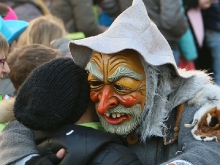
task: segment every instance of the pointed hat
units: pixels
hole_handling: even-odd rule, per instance
[[[85,67],[91,57],[93,51],[100,52],[106,54],[111,54],[127,49],[132,49],[140,53],[146,62],[153,66],[157,66],[167,64],[172,64],[178,75],[186,78],[191,76],[189,73],[188,75],[178,72],[176,64],[173,55],[172,51],[168,43],[164,37],[160,32],[156,26],[150,19],[147,13],[146,8],[142,0],[133,0],[132,6],[128,8],[117,17],[108,30],[103,33],[96,36],[90,37],[83,39],[72,41],[70,42],[69,47],[74,60],[79,66]]]

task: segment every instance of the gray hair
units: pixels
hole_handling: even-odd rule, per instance
[[[184,83],[187,79],[179,77],[176,73],[174,68],[172,69],[173,66],[171,65],[154,66],[150,65],[144,61],[143,57],[140,56],[146,75],[146,84],[147,82],[146,91],[147,95],[146,100],[146,104],[140,118],[140,124],[136,130],[137,132],[141,134],[141,140],[144,141],[148,138],[154,135],[157,136],[164,137],[162,129],[167,127],[164,123],[167,119],[170,113],[174,107],[178,105],[179,101],[178,100],[174,100],[173,93],[175,93],[176,89],[183,85]]]

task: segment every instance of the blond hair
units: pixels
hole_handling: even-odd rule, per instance
[[[40,6],[42,11],[44,15],[50,15],[51,14],[49,10],[44,1],[45,0],[35,0],[36,3]]]
[[[8,42],[7,41],[4,36],[0,33],[0,51],[1,51],[7,56],[9,48]]]
[[[46,16],[41,16],[31,20],[27,28],[20,37],[18,41],[18,47],[27,45],[32,44],[41,44],[50,47],[50,42],[52,41],[66,36],[66,33],[64,25],[62,21],[58,18],[54,16],[50,15],[44,15]]]

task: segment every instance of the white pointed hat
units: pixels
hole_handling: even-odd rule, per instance
[[[78,65],[85,67],[91,57],[93,51],[100,52],[106,54],[110,54],[118,52],[127,49],[132,49],[138,52],[142,55],[146,62],[153,66],[157,66],[167,64],[171,64],[174,68],[179,76],[187,78],[192,75],[182,75],[182,72],[178,72],[176,64],[173,55],[172,51],[168,43],[164,37],[160,32],[156,26],[150,19],[147,13],[144,3],[140,0],[133,0],[132,6],[131,6],[119,15],[112,24],[107,31],[99,35],[78,40],[72,41],[70,42],[69,47],[74,60]]]

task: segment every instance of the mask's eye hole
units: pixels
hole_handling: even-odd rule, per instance
[[[114,87],[116,91],[122,94],[126,94],[132,92],[132,90],[131,89],[127,87],[117,83],[118,84],[114,84]]]
[[[104,83],[101,81],[89,81],[90,87],[90,88],[96,90],[94,89],[99,89],[103,87]]]

